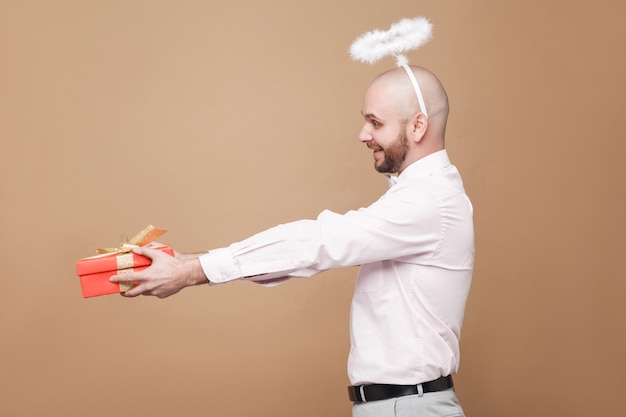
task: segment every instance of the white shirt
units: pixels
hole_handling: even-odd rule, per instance
[[[361,265],[350,312],[351,348],[348,363],[348,376],[353,385],[368,383],[415,384],[455,373],[458,369],[460,332],[473,269],[474,245],[472,206],[464,191],[461,178],[456,168],[450,164],[446,151],[442,150],[413,163],[391,182],[396,182],[381,198],[368,207],[340,214],[325,210],[314,220],[302,220],[280,225],[224,248],[213,250],[199,258],[204,272],[213,284],[239,279],[266,282],[294,277],[308,277],[327,269]]]

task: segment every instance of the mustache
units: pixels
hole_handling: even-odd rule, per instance
[[[384,148],[376,144],[370,142],[366,144],[367,148],[374,150],[384,150]]]

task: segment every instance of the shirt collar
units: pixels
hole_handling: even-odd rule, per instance
[[[409,179],[419,179],[428,176],[435,171],[450,165],[450,161],[446,150],[444,149],[428,155],[411,164],[398,176],[386,175],[389,185],[391,186]]]

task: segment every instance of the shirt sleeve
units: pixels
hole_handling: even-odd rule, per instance
[[[412,186],[408,184],[397,184],[371,206],[340,214],[325,209],[315,220],[301,220],[276,226],[227,247],[213,250],[199,258],[204,272],[212,283],[221,283],[239,279],[245,279],[258,282],[277,283],[292,277],[308,277],[328,269],[352,266],[379,261],[407,257],[413,258],[427,256],[436,249],[440,236],[441,215],[436,201],[426,188]]]

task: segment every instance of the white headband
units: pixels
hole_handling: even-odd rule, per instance
[[[422,93],[418,83],[409,65],[405,52],[418,48],[429,41],[432,36],[432,25],[426,18],[419,17],[412,19],[403,19],[395,23],[386,31],[375,30],[362,35],[353,42],[350,48],[351,58],[371,65],[389,54],[395,57],[397,66],[404,68],[411,81],[417,97],[421,111],[427,118],[428,116]]]
[[[423,96],[421,90],[413,72],[407,64],[403,64],[402,67],[406,72],[410,79],[414,89],[416,93],[420,108],[422,113],[428,118],[428,116]]]

